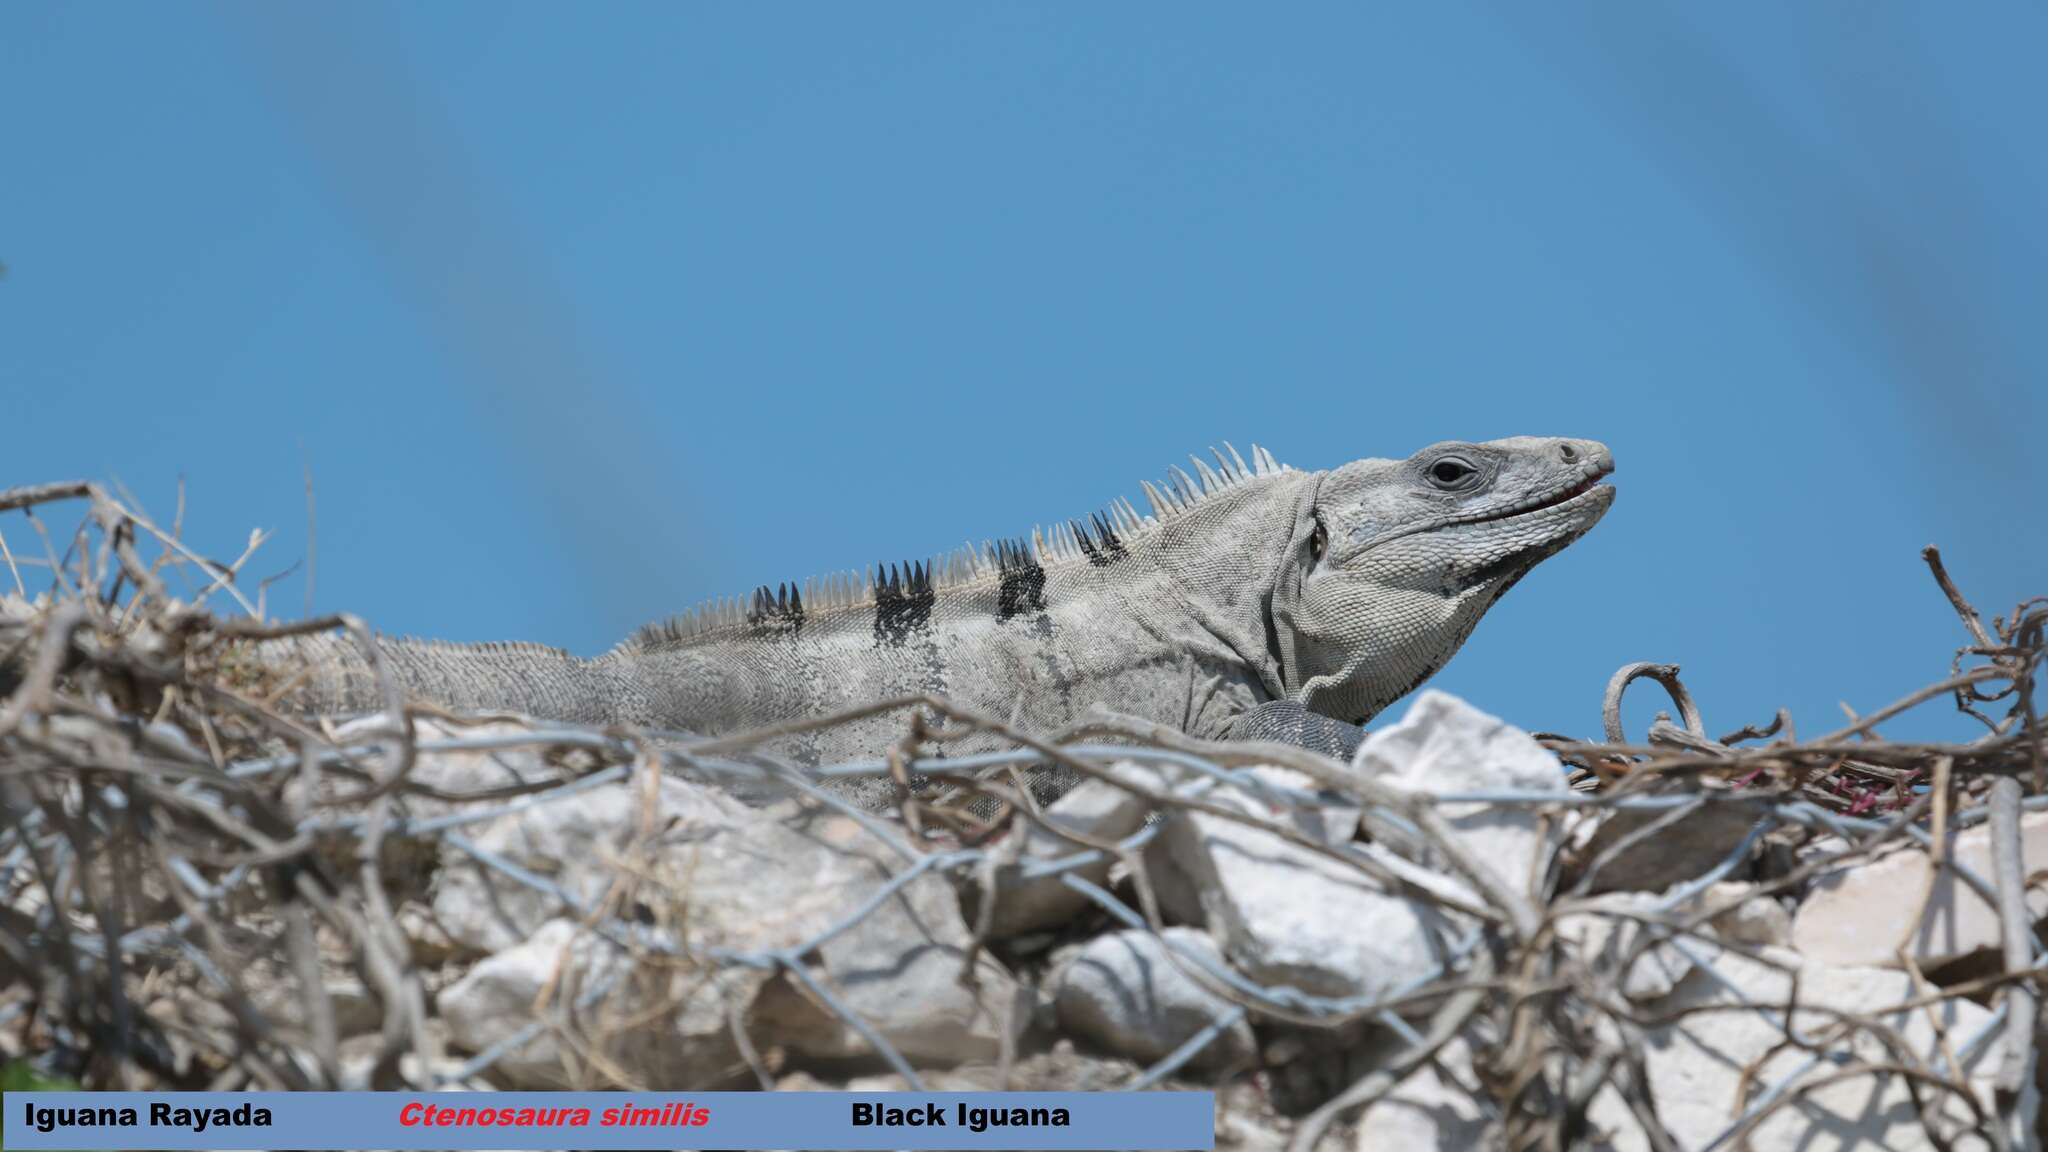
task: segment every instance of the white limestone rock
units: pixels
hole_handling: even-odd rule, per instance
[[[1361,811],[1358,805],[1290,797],[1288,803],[1275,806],[1280,816],[1299,831],[1325,843],[1337,844],[1353,839],[1358,829]],[[1273,765],[1259,765],[1249,769],[1244,773],[1258,784],[1277,789],[1277,796],[1288,797],[1289,792],[1315,794],[1319,786],[1305,773]]]
[[[1146,932],[1124,931],[1098,937],[1055,960],[1057,1020],[1063,1032],[1086,1040],[1111,1053],[1148,1064],[1165,1057],[1236,1007],[1185,973],[1167,954],[1168,947],[1217,961],[1221,958],[1213,941],[1196,929],[1173,927],[1158,936]],[[1255,1043],[1248,1024],[1242,1021],[1214,1038],[1189,1066],[1215,1071],[1243,1066],[1256,1057]]]
[[[1354,757],[1354,765],[1388,783],[1433,794],[1498,789],[1565,792],[1566,781],[1561,762],[1530,735],[1452,694],[1435,689],[1421,691],[1399,722],[1370,732]]]
[[[1622,995],[1633,1001],[1648,1001],[1671,994],[1698,963],[1716,964],[1723,950],[1718,941],[1746,947],[1784,946],[1789,934],[1789,915],[1775,899],[1755,894],[1754,885],[1726,882],[1696,893],[1669,910],[1662,906],[1671,894],[1612,892],[1585,900],[1580,909],[1557,918],[1558,938],[1572,944],[1579,955],[1609,970],[1625,961],[1629,965],[1622,982]],[[1653,922],[1693,922],[1702,910],[1710,913],[1694,934],[1659,939]]]
[[[1696,970],[1681,979],[1671,994],[1643,1005],[1647,1018],[1685,1013],[1669,1026],[1649,1031],[1641,1048],[1658,1114],[1681,1148],[1705,1147],[1738,1120],[1758,1092],[1780,1083],[1808,1061],[1808,1053],[1785,1040],[1782,1011],[1760,1011],[1743,1005],[1785,1005],[1791,1000],[1796,973],[1799,1005],[1792,1024],[1805,1036],[1822,1036],[1842,1019],[1835,1012],[1867,1013],[1895,1031],[1924,1060],[1940,1063],[1938,1042],[1926,1008],[1895,1009],[1916,997],[1910,978],[1902,971],[1821,965],[1783,948],[1765,948],[1761,954],[1787,971],[1724,950],[1714,959],[1714,975]],[[1897,1076],[1862,1075],[1816,1088],[1775,1112],[1750,1134],[1748,1146],[1760,1152],[1830,1152],[1855,1148],[1932,1149],[1908,1086]],[[1619,1097],[1610,1090],[1595,1098],[1590,1119],[1619,1152],[1636,1152],[1651,1146]],[[1947,1000],[1933,1010],[1957,1049],[1990,1019],[1990,1012],[1965,1000]],[[1990,1079],[1998,1062],[1995,1043],[1967,1069],[1969,1086],[1983,1108],[1992,1108]],[[1968,1121],[1964,1102],[1926,1091],[1935,1121],[1951,1134]],[[1828,1046],[1852,1059],[1884,1063],[1891,1058],[1877,1041],[1866,1034]],[[1843,1065],[1823,1062],[1794,1084],[1820,1079]],[[1976,1141],[1961,1141],[1955,1147],[1981,1147]]]
[[[995,905],[989,917],[989,935],[994,938],[1008,938],[1064,924],[1092,903],[1086,896],[1062,881],[1060,872],[1027,877],[1025,868],[1085,852],[1082,846],[1028,822],[1019,821],[1019,828],[996,849],[1001,859],[994,871]],[[1047,822],[1097,841],[1117,841],[1139,830],[1151,808],[1150,802],[1107,780],[1089,779],[1061,797],[1044,811]],[[1114,776],[1155,790],[1167,787],[1169,775],[1149,766],[1122,760],[1109,769]],[[1115,861],[1108,856],[1071,869],[1074,874],[1100,885],[1107,881]],[[968,887],[969,919],[977,914],[984,878],[978,874]]]
[[[1612,893],[1588,901],[1584,909],[1559,917],[1556,930],[1560,939],[1573,945],[1579,957],[1595,966],[1596,971],[1611,971],[1626,963],[1620,990],[1631,1001],[1650,1000],[1670,994],[1693,968],[1693,955],[1710,962],[1720,949],[1700,939],[1688,939],[1683,947],[1666,940],[1657,940],[1655,932],[1642,917],[1656,917],[1658,898],[1650,894]]]
[[[501,748],[470,750],[440,750],[419,753],[412,778],[444,791],[458,793],[484,790],[514,784],[546,781],[567,782],[575,776],[547,762],[543,744],[514,745]],[[457,740],[517,739],[531,733],[529,726],[503,721],[472,725],[461,725],[417,718],[413,728],[418,741]]]
[[[462,794],[521,784],[569,782],[575,775],[545,761],[543,744],[517,742],[534,730],[531,726],[514,721],[493,721],[466,725],[423,716],[413,720],[415,744],[423,745],[452,740],[485,741],[508,740],[506,747],[471,750],[419,750],[407,779],[443,792]],[[386,717],[374,714],[347,721],[336,728],[337,741],[347,743],[372,739],[385,730]],[[415,812],[430,815],[450,810],[449,802],[416,795],[408,802]]]
[[[717,1086],[730,1078],[739,1056],[727,1020],[733,1003],[744,1005],[767,976],[744,968],[713,972],[648,964],[622,975],[621,968],[631,962],[619,948],[569,920],[554,919],[540,926],[528,939],[483,960],[436,998],[453,1045],[475,1053],[512,1038],[535,1019],[535,1005],[544,988],[552,991],[545,1014],[551,1025],[505,1053],[493,1067],[513,1088],[535,1090],[611,1085],[603,1065],[590,1062],[579,1046],[560,1042],[565,1030],[596,1049],[612,1066],[624,1068],[640,1083],[674,1089]],[[609,992],[585,1008],[575,1004],[585,990],[611,977],[617,980]],[[658,1014],[641,1010],[657,1000],[668,1006]]]
[[[1418,1069],[1361,1115],[1354,1130],[1354,1152],[1463,1152],[1488,1146],[1490,1116],[1478,1101],[1483,1097],[1471,1073],[1469,1047],[1456,1039],[1442,1048],[1433,1062]]]
[[[1481,791],[1567,793],[1567,779],[1560,761],[1528,734],[1448,693],[1432,689],[1421,692],[1398,723],[1370,732],[1354,757],[1354,767],[1385,784],[1407,792],[1436,795]],[[1554,836],[1546,835],[1534,809],[1524,805],[1464,803],[1441,805],[1438,809],[1467,850],[1494,869],[1513,891],[1529,892],[1556,845]],[[1381,838],[1400,839],[1377,826],[1374,831]]]
[[[996,1058],[1006,1028],[1021,1028],[1031,1015],[1025,994],[1002,966],[982,952],[970,972],[966,963],[971,937],[952,885],[937,872],[924,872],[818,947],[808,968],[817,981],[912,1061],[948,1063]],[[908,863],[853,820],[834,815],[793,824],[766,818],[710,837],[678,863],[677,884],[690,900],[689,940],[694,947],[714,946],[756,953],[802,944],[863,908]],[[784,973],[762,989],[749,1022],[755,1041],[829,1059],[871,1054],[867,1040],[831,1006]]]
[[[1254,782],[1246,787],[1223,786],[1204,792],[1202,798],[1236,809],[1259,812],[1317,842],[1335,845],[1350,842],[1358,828],[1360,811],[1357,807],[1338,803],[1317,803],[1289,796],[1284,791],[1266,792],[1260,786],[1313,794],[1316,783],[1303,773],[1271,765],[1259,765],[1242,773]],[[1209,923],[1200,890],[1193,876],[1173,861],[1164,836],[1154,839],[1145,849],[1143,861],[1163,918],[1168,924],[1201,926]]]
[[[1147,852],[1148,865],[1157,871],[1176,870],[1181,878],[1171,886],[1198,907],[1201,920],[1234,968],[1262,984],[1292,986],[1318,995],[1345,996],[1375,994],[1430,972],[1435,966],[1429,929],[1434,912],[1412,900],[1388,893],[1363,870],[1289,842],[1277,834],[1206,813],[1178,810],[1167,816],[1155,852]],[[1287,817],[1240,794],[1212,795],[1213,801],[1277,822]]]
[[[1436,967],[1431,929],[1444,927],[1435,908],[1388,892],[1363,871],[1258,829],[1212,815],[1179,810],[1169,815],[1155,851],[1147,852],[1167,915],[1206,925],[1234,967],[1257,980],[1332,996],[1374,994],[1426,974]],[[1530,736],[1448,694],[1424,691],[1400,722],[1369,734],[1354,760],[1355,769],[1394,789],[1437,795],[1454,792],[1506,790],[1564,794],[1567,784],[1560,762]],[[1438,808],[1463,848],[1517,891],[1531,891],[1556,845],[1531,808],[1464,801]],[[1356,810],[1329,808],[1305,812],[1244,791],[1218,790],[1210,800],[1291,827],[1310,839],[1346,848],[1358,816]],[[1363,817],[1375,843],[1367,848],[1391,866],[1444,870],[1429,847],[1369,812]],[[1462,895],[1462,880],[1416,871],[1416,882]],[[1271,768],[1260,779],[1305,788],[1307,779]],[[1407,856],[1414,866],[1386,859],[1391,849]]]
[[[1701,898],[1707,907],[1715,910],[1709,925],[1719,939],[1739,945],[1789,947],[1792,942],[1792,916],[1777,897],[1757,894],[1755,884],[1725,881],[1708,887]]]
[[[936,870],[907,882],[806,955],[806,969],[826,992],[822,996],[782,970],[718,963],[736,953],[762,958],[809,941],[863,909],[909,863],[850,818],[750,809],[712,790],[665,778],[651,794],[636,781],[598,787],[564,803],[541,806],[496,821],[476,835],[479,845],[524,870],[544,876],[589,908],[605,904],[619,921],[680,946],[687,955],[661,964],[705,987],[688,993],[654,987],[618,1001],[634,1010],[653,1008],[657,992],[676,1001],[665,1013],[685,1052],[663,1068],[693,1070],[697,1027],[724,1032],[732,1011],[746,1013],[753,1042],[831,1058],[867,1055],[869,1044],[840,1011],[856,1014],[910,1060],[946,1062],[994,1057],[1003,1028],[1019,1016],[1016,985],[1001,966],[983,954],[962,984],[970,937],[953,886]],[[549,894],[522,885],[450,848],[435,890],[434,919],[465,946],[493,952],[480,972],[526,971],[525,947],[541,926],[567,914]],[[518,1000],[508,995],[493,1003],[509,1010]],[[723,1055],[722,1041],[707,1040],[712,1052]],[[664,1086],[686,1087],[699,1082],[668,1080]]]
[[[644,827],[657,829],[660,843],[679,844],[738,827],[755,817],[753,812],[720,792],[665,776],[653,796],[653,811],[644,810],[650,794],[637,779],[607,783],[559,800],[537,804],[469,830],[470,839],[479,847],[549,881],[588,906],[603,898]],[[444,845],[431,889],[433,920],[450,941],[474,952],[494,953],[523,941],[543,923],[563,913],[559,902],[550,894],[518,882],[451,845]]]
[[[1793,918],[1791,945],[1810,958],[1834,964],[1896,966],[1898,949],[1909,944],[1918,966],[1931,967],[2002,945],[1998,911],[1949,868],[1936,869],[1925,851],[1913,847],[1820,878]],[[1952,836],[1951,859],[1989,884],[1994,883],[1989,830],[1981,823]],[[2032,812],[2021,817],[2021,847],[2026,872],[2048,865],[2048,813]],[[2037,886],[2028,888],[2028,906],[2035,921],[2048,914],[2048,892]],[[1921,913],[1921,897],[1932,878],[1932,890]]]

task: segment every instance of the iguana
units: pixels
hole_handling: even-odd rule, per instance
[[[910,693],[934,692],[1039,733],[1064,727],[1097,703],[1208,739],[1278,739],[1345,757],[1359,744],[1362,723],[1436,672],[1454,654],[1489,607],[1534,566],[1588,532],[1613,502],[1610,450],[1588,439],[1518,438],[1434,444],[1403,460],[1364,459],[1325,471],[1294,470],[1255,446],[1248,465],[1234,449],[1145,487],[1149,516],[1121,499],[1090,519],[936,559],[756,591],[653,626],[591,660],[541,645],[385,641],[388,664],[409,694],[453,709],[518,712],[546,719],[724,734]],[[348,637],[334,634],[296,642],[314,666],[300,701],[318,712],[363,711],[381,706],[366,664]],[[776,741],[766,748],[804,766],[878,755],[905,733],[902,716],[878,716]]]

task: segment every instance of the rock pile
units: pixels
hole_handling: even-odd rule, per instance
[[[1445,693],[1425,692],[1400,722],[1373,733],[1348,769],[1351,792],[1286,764],[1206,771],[1139,750],[988,846],[919,840],[894,821],[798,800],[745,805],[710,785],[642,771],[461,827],[414,882],[407,923],[419,954],[439,957],[432,1004],[457,1070],[505,1087],[953,1084],[1111,1087],[1164,1082],[1216,1086],[1250,1112],[1218,1125],[1224,1144],[1331,1135],[1367,1148],[1462,1148],[1503,1134],[1502,1092],[1530,1051],[1593,1056],[1606,1070],[1573,1108],[1585,1147],[1678,1148],[1940,1147],[1996,1111],[1993,1012],[1942,990],[1943,968],[2000,945],[1997,911],[1954,875],[1990,872],[1985,828],[1951,836],[1949,868],[1910,848],[1865,861],[1825,835],[1801,845],[1786,876],[1759,871],[1754,803],[1734,836],[1613,836],[1600,825],[1625,817],[1570,790],[1560,761],[1533,738]],[[490,778],[544,783],[558,772],[530,750],[422,755],[415,778],[454,792]],[[1442,1042],[1428,1036],[1452,993],[1468,980],[1489,1002]],[[1504,993],[1538,978],[1574,1007],[1516,1013]],[[1533,941],[1488,902],[1495,886],[1539,911]],[[1577,1025],[1585,1034],[1546,1050],[1511,1029]],[[1343,1095],[1378,1070],[1408,1073],[1362,1102]],[[2027,817],[2027,858],[2048,859],[2048,822]]]
[[[1441,692],[1426,692],[1344,764],[1288,747],[1209,744],[1109,716],[1088,730],[1117,744],[1013,747],[1007,730],[931,699],[900,703],[1008,750],[802,771],[755,754],[745,732],[696,743],[672,734],[455,716],[405,702],[387,679],[384,711],[348,724],[278,710],[306,669],[250,656],[252,646],[330,631],[376,656],[371,628],[350,616],[275,625],[234,578],[88,483],[0,492],[0,511],[83,498],[92,508],[41,593],[0,594],[0,1067],[99,1088],[758,1088],[1113,1089],[1213,1086],[1219,1147],[1766,1149],[2038,1147],[2040,923],[2048,897],[2033,880],[2048,858],[2048,753],[2039,691],[2048,657],[2048,599],[1984,622],[1928,550],[1927,564],[1969,638],[1942,680],[1819,738],[1794,739],[1789,716],[1713,740],[1671,665],[1629,664],[1608,684],[1604,743],[1533,737]],[[1876,729],[1924,703],[1949,701],[1986,730],[1967,743],[1895,744]],[[1679,709],[1634,745],[1621,734],[1621,692],[1640,677],[1661,682]],[[1021,776],[1050,760],[1077,786],[1042,810]],[[926,719],[904,714],[904,755],[949,752]],[[856,778],[896,808],[863,812],[827,784]],[[195,565],[200,604],[180,602],[161,576]],[[142,561],[138,533],[165,546],[156,566]]]

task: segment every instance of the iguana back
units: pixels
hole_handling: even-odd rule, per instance
[[[1034,732],[1064,727],[1097,703],[1206,737],[1281,737],[1336,752],[1356,743],[1356,725],[1438,670],[1508,585],[1592,527],[1611,502],[1611,455],[1598,442],[1522,438],[1479,444],[1437,444],[1404,460],[1364,460],[1325,472],[1288,469],[1256,447],[1248,464],[1233,449],[1146,490],[1149,515],[1120,500],[1088,520],[922,562],[766,589],[647,628],[610,652],[588,661],[539,645],[387,641],[387,657],[408,693],[454,709],[520,712],[556,720],[627,724],[718,735],[918,692],[938,693]],[[321,668],[301,695],[306,707],[328,711],[368,710],[379,703],[365,664],[344,639],[324,638],[300,646]],[[778,741],[768,749],[805,766],[879,754],[906,731],[901,715],[876,717]]]

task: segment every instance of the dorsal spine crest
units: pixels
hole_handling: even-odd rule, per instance
[[[1130,537],[1184,515],[1210,497],[1251,480],[1292,471],[1254,443],[1249,464],[1227,441],[1221,449],[1212,448],[1214,466],[1195,456],[1189,458],[1200,480],[1171,465],[1166,483],[1140,482],[1152,514],[1141,514],[1129,500],[1118,497],[1084,521],[1070,520],[1032,529],[1030,536],[967,545],[927,561],[880,565],[858,572],[838,572],[770,588],[763,584],[748,597],[718,598],[677,616],[643,627],[622,647],[645,648],[683,643],[714,633],[748,627],[793,630],[810,616],[866,607],[877,610],[877,628],[886,615],[892,635],[929,610],[938,593],[989,578],[999,581],[1002,619],[1022,610],[1042,610],[1047,566],[1081,561],[1100,568],[1123,558]]]

